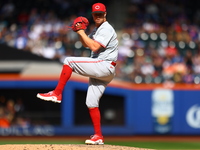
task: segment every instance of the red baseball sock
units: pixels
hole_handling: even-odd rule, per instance
[[[100,124],[101,117],[100,112],[98,107],[94,107],[96,108],[89,108],[89,112],[94,128],[95,134],[101,136],[102,136],[101,127],[101,122]]]
[[[67,82],[71,76],[72,72],[72,68],[71,67],[67,65],[63,65],[63,66],[60,76],[59,81],[57,85],[57,86],[54,91],[56,95],[58,95],[62,94],[64,88]]]

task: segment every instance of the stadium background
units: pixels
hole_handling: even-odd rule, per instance
[[[120,43],[116,78],[109,86],[101,100],[100,107],[102,111],[102,119],[103,131],[106,136],[119,136],[158,135],[163,136],[176,135],[181,136],[185,135],[189,136],[193,135],[198,136],[200,133],[200,125],[199,114],[200,110],[199,93],[200,72],[199,67],[200,60],[199,49],[199,12],[198,8],[199,2],[193,3],[187,0],[182,1],[178,0],[174,1],[170,0],[163,1],[151,0],[131,0],[116,1],[100,1],[107,5],[108,11],[108,20],[117,30]],[[24,1],[17,0],[3,1],[0,2],[0,44],[0,108],[1,112],[0,131],[0,136],[52,136],[59,135],[69,136],[74,135],[79,136],[92,134],[92,129],[91,124],[84,101],[87,88],[87,79],[73,74],[73,75],[64,92],[64,100],[62,105],[39,101],[35,96],[38,92],[45,92],[50,90],[56,85],[61,68],[63,59],[67,56],[89,56],[88,50],[83,48],[79,41],[77,43],[78,37],[74,33],[66,29],[66,25],[69,25],[74,18],[81,15],[87,17],[91,23],[87,33],[93,25],[90,11],[92,3],[97,2],[93,0],[82,1],[52,0],[48,1],[46,0]]]

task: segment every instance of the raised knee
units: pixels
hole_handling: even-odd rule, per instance
[[[66,57],[64,61],[65,66],[66,65],[69,65],[70,59],[70,57]]]

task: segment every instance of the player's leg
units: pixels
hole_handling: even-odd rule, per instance
[[[71,76],[72,72],[72,68],[69,66],[64,64],[63,67],[63,69],[62,69],[58,83],[54,91],[55,91],[55,94],[58,95],[62,94],[64,88],[67,82]]]
[[[43,100],[57,102],[57,103],[61,103],[62,97],[62,92],[64,88],[72,73],[72,70],[76,70],[74,71],[76,72],[83,75],[88,73],[89,74],[96,74],[91,71],[92,70],[87,70],[91,67],[95,68],[95,66],[90,66],[93,65],[94,65],[94,60],[90,58],[76,57],[67,57],[64,62],[64,63],[57,86],[56,86],[55,90],[51,91],[47,93],[39,93],[38,92],[37,97]]]
[[[94,130],[94,134],[91,138],[91,139],[86,140],[85,143],[88,144],[96,145],[97,144],[104,144],[104,140],[102,135],[101,126],[101,117],[99,109],[99,101],[103,94],[105,90],[108,83],[97,79],[91,78],[90,77],[89,84],[88,91],[87,91],[86,104],[89,110],[89,113],[93,124]]]
[[[83,76],[92,77],[90,78],[95,78],[107,81],[108,80],[112,79],[114,77],[115,67],[111,65],[112,64],[106,61],[101,60],[88,57],[69,57],[65,59],[64,63],[72,68],[73,68],[73,72],[74,72]]]
[[[114,78],[114,67],[108,62],[101,60],[90,58],[85,57],[81,58],[75,57],[71,57],[67,59],[66,58],[65,63],[68,65],[72,68],[73,68],[73,71],[81,75],[85,76],[90,77],[89,82],[88,92],[87,93],[86,104],[89,110],[89,112],[94,128],[94,130],[95,134],[89,139],[84,142],[87,144],[104,144],[104,142],[101,129],[101,117],[99,109],[99,101],[104,92],[106,87],[110,81]]]
[[[67,65],[63,65],[63,66],[60,76],[58,83],[55,89],[56,90],[51,91],[47,93],[38,93],[37,96],[39,98],[47,101],[51,101],[59,103],[61,103],[62,97],[62,93],[64,88],[72,73],[72,69],[71,67]]]
[[[60,78],[58,82],[57,86],[54,90],[47,93],[39,93],[38,92],[37,97],[44,100],[51,101],[59,103],[61,103],[62,97],[62,92],[64,88],[66,83],[69,79],[73,71],[81,75],[96,78],[101,78],[101,80],[106,80],[104,81],[111,80],[114,76],[113,71],[114,73],[114,68],[108,63],[104,61],[90,58],[86,57],[67,57],[64,62],[63,68],[61,74],[60,73]]]

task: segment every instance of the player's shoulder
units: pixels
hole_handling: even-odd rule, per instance
[[[102,24],[102,28],[109,30],[114,30],[113,26],[107,21]]]
[[[105,21],[102,25],[104,26],[111,27],[113,26],[107,21]]]

